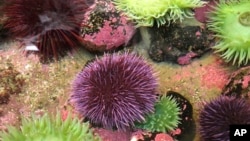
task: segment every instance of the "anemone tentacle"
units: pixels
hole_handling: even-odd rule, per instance
[[[155,23],[159,26],[167,23],[174,22],[178,20],[182,21],[185,17],[189,17],[193,15],[191,11],[192,8],[201,7],[205,2],[198,0],[113,0],[113,2],[116,6],[118,10],[123,11],[131,20],[135,20],[137,26],[151,26]]]
[[[36,115],[37,116],[33,115],[33,116],[28,118],[23,116],[22,121],[20,127],[10,126],[8,128],[8,132],[6,131],[0,131],[0,140],[3,141],[43,141],[78,141],[99,141],[101,140],[99,136],[98,135],[94,135],[93,130],[89,128],[89,123],[83,123],[80,119],[76,118],[73,118],[72,114],[70,113],[63,121],[62,116],[59,112],[58,112],[56,116],[52,117],[47,113],[41,117]]]
[[[154,113],[150,114],[147,115],[144,122],[140,123],[136,123],[136,127],[144,129],[149,131],[156,132],[166,132],[174,130],[178,125],[179,124],[181,119],[180,116],[180,109],[176,101],[177,100],[170,96],[163,95],[156,103],[155,105],[155,109]]]
[[[250,4],[250,0],[241,0],[237,1],[229,0],[221,0],[214,8],[214,9],[210,14],[210,20],[208,24],[208,28],[212,31],[215,32],[215,36],[219,39],[216,45],[213,47],[215,51],[221,53],[222,58],[226,60],[226,62],[228,62],[232,61],[232,64],[245,65],[249,62],[250,58],[250,8],[249,10]]]

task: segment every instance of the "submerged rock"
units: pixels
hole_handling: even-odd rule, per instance
[[[231,75],[228,80],[228,81],[222,91],[222,95],[232,96],[236,96],[238,98],[245,98],[249,100],[250,94],[250,66],[248,66],[240,69],[231,74]]]
[[[136,30],[132,23],[129,23],[126,17],[117,11],[114,7],[110,1],[97,1],[95,5],[91,11],[85,15],[86,17],[82,24],[83,26],[81,32],[82,36],[84,40],[83,43],[86,48],[91,51],[100,52],[114,50],[124,45],[127,45],[134,34]]]
[[[149,53],[150,57],[155,61],[159,62],[166,61],[177,63],[181,65],[185,65],[191,63],[192,58],[196,58],[201,56],[208,51],[211,50],[211,47],[214,41],[214,39],[208,30],[202,27],[198,26],[189,26],[183,27],[177,24],[172,24],[169,26],[153,27],[151,31],[151,35],[155,35],[151,38],[152,41],[150,46]]]

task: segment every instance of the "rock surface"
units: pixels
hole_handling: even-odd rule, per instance
[[[222,91],[222,95],[233,96],[235,96],[239,98],[245,98],[249,100],[250,94],[250,66],[245,67],[241,68],[240,69],[231,74],[230,79],[229,77],[228,81]]]
[[[128,44],[130,40],[133,36],[136,30],[132,23],[129,22],[126,17],[117,11],[114,7],[110,1],[97,1],[92,10],[88,12],[85,16],[86,16],[85,20],[83,21],[81,33],[84,39],[83,43],[86,48],[91,51],[100,52],[108,51],[117,49],[117,48]]]
[[[176,63],[181,65],[185,65],[190,64],[192,59],[199,57],[200,57],[211,49],[211,47],[214,41],[214,39],[211,35],[208,30],[202,27],[198,26],[191,26],[181,27],[180,25],[176,24],[171,24],[170,26],[154,27],[153,27],[151,31],[151,35],[153,35],[152,40],[149,51],[149,56],[155,61],[160,62],[164,61]]]

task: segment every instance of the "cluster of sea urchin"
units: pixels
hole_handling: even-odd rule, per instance
[[[210,17],[210,21],[208,24],[209,29],[215,32],[217,37],[220,39],[218,43],[218,44],[213,47],[216,51],[217,52],[222,52],[222,56],[227,62],[232,61],[234,65],[237,60],[238,65],[246,64],[249,62],[250,58],[250,8],[249,10],[250,4],[250,0],[220,0],[219,2],[212,11],[209,16]]]
[[[79,34],[80,28],[81,23],[83,19],[83,15],[88,7],[88,3],[83,0],[19,0],[9,0],[3,8],[4,15],[8,18],[7,19],[4,24],[4,27],[8,29],[13,37],[17,38],[22,40],[23,44],[28,45],[32,44],[36,46],[38,50],[38,54],[41,55],[41,61],[47,61],[53,59],[57,60],[62,56],[66,55],[67,51],[71,51],[75,48],[80,45],[81,37]]]
[[[234,124],[250,124],[250,107],[249,103],[246,102],[245,99],[238,98],[225,96],[221,96],[207,104],[201,112],[200,115],[200,122],[199,120],[200,126],[200,131],[201,135],[204,140],[205,141],[228,141],[229,139],[229,125]]]
[[[178,20],[183,20],[185,16],[186,17],[190,17],[192,14],[191,8],[201,7],[204,3],[205,2],[198,0],[113,0],[115,5],[116,5],[117,9],[122,11],[131,19],[136,21],[138,27],[139,26],[153,26],[154,22],[159,26],[173,21],[174,22]]]
[[[146,117],[146,119],[144,122],[136,124],[136,127],[140,128],[153,132],[162,132],[166,133],[166,132],[174,130],[178,125],[180,121],[180,109],[175,99],[170,96],[164,96],[161,96],[158,102],[157,101],[155,105],[155,109],[154,113],[150,114],[149,113]]]
[[[0,133],[0,140],[3,141],[98,141],[101,139],[97,136],[94,136],[94,135],[91,129],[89,129],[89,124],[87,123],[82,123],[80,120],[69,115],[65,120],[62,120],[61,116],[58,112],[56,118],[52,118],[47,114],[43,115],[42,117],[32,116],[32,118],[24,118],[22,119],[21,128],[13,127],[14,126],[8,127],[8,132],[2,131]]]
[[[154,104],[156,100],[156,94],[157,82],[152,69],[150,65],[140,57],[132,53],[125,52],[125,53],[106,54],[101,58],[97,58],[92,62],[89,63],[77,76],[73,83],[73,91],[70,100],[74,105],[78,112],[92,123],[96,125],[100,125],[105,128],[112,129],[125,130],[133,126],[136,121],[138,122],[143,121],[146,114],[154,111]]]

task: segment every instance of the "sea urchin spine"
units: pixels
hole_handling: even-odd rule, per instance
[[[205,141],[229,141],[229,125],[234,124],[250,124],[250,104],[244,99],[232,97],[225,96],[221,96],[214,100],[213,100],[204,107],[200,114],[200,131],[201,135],[204,140]]]
[[[77,76],[73,83],[73,92],[70,99],[78,112],[92,123],[103,126],[105,128],[112,129],[112,128],[125,130],[133,126],[135,121],[143,121],[145,114],[154,111],[154,104],[156,100],[156,94],[157,82],[152,69],[142,58],[134,54],[126,53],[121,54],[117,53],[112,54],[106,54],[101,58],[96,58],[96,60],[88,64]]]
[[[89,5],[83,0],[9,0],[3,9],[4,14],[7,18],[6,22],[4,23],[4,27],[8,29],[13,37],[20,39],[24,45],[33,44],[37,46],[38,50],[38,54],[40,54],[43,61],[47,61],[53,59],[51,58],[58,60],[59,57],[66,55],[67,52],[70,51],[80,45],[81,40],[82,40],[79,34],[80,26],[84,16],[83,15],[86,11]]]

